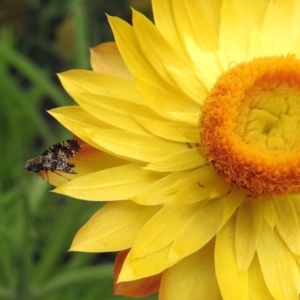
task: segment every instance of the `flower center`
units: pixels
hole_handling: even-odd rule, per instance
[[[222,75],[218,80],[204,104],[202,114],[199,121],[201,137],[205,155],[220,176],[233,186],[245,191],[249,195],[255,196],[264,195],[276,195],[300,192],[300,61],[290,54],[286,57],[277,57],[259,58],[247,63],[240,64]]]

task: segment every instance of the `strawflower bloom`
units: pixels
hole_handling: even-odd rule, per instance
[[[72,251],[98,252],[119,251],[115,264],[115,293],[139,298],[159,291],[159,299],[229,299],[298,299],[300,292],[300,133],[300,1],[296,0],[215,0],[153,0],[153,6],[155,25],[138,12],[133,11],[133,26],[115,17],[108,17],[116,42],[103,44],[91,50],[92,71],[72,70],[59,75],[64,87],[79,105],[55,109],[50,112],[56,119],[83,141],[82,151],[73,159],[78,176],[69,182],[50,173],[49,181],[57,185],[56,192],[79,199],[91,201],[108,201],[78,232],[71,246]]]

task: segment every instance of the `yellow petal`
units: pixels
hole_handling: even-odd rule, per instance
[[[201,205],[197,203],[196,204],[180,205],[166,205],[142,228],[140,233],[136,240],[135,244],[131,251],[132,253],[132,258],[135,259],[146,256],[152,253],[155,253],[160,250],[164,248],[174,241],[175,237],[179,234],[180,230],[188,223],[191,218],[193,218],[194,212],[198,210]]]
[[[80,176],[92,173],[109,168],[120,166],[126,164],[127,162],[123,160],[104,152],[92,147],[88,144],[82,141],[81,142],[81,149],[78,154],[74,157],[68,160],[68,162],[74,163],[77,172]]]
[[[207,95],[215,83],[216,78],[218,78],[222,73],[228,69],[228,64],[224,67],[223,63],[220,59],[220,55],[216,52],[202,52],[200,46],[196,44],[196,41],[191,37],[187,37],[185,42],[186,44],[187,50],[190,54],[192,60],[194,61],[196,74],[199,80],[202,84],[207,90],[207,91],[203,96]],[[206,98],[199,97],[199,103],[203,103]]]
[[[180,111],[168,111],[169,115],[176,119],[180,121],[185,122],[191,125],[198,126],[199,118],[198,110],[194,110],[194,112],[182,112],[183,110]],[[180,108],[178,109],[180,110]]]
[[[274,202],[274,206],[276,211],[276,227],[281,237],[285,242],[290,249],[294,254],[299,255],[300,253],[300,240],[299,218],[296,211],[292,200],[286,196],[284,197],[280,197]]]
[[[274,208],[274,198],[272,197],[261,197],[258,202],[261,206],[264,218],[271,228],[274,228],[275,226],[276,218],[275,214],[276,212]]]
[[[208,295],[210,300],[220,300],[221,297],[215,273],[214,258],[214,240],[200,250],[184,259],[175,265],[167,269],[163,274],[159,292],[159,299],[164,300],[173,300],[178,299],[182,300],[201,299],[207,299]]]
[[[113,294],[114,296],[119,295],[136,298],[148,296],[158,292],[161,280],[162,275],[161,273],[156,275],[144,278],[138,280],[123,282],[119,282],[118,279],[123,266],[123,264],[129,252],[129,249],[119,252],[115,260],[114,265],[114,287]]]
[[[155,205],[165,203],[170,203],[174,200],[174,196],[180,191],[179,187],[185,186],[191,182],[194,183],[196,189],[196,196],[198,200],[207,198],[207,196],[201,196],[200,191],[200,187],[198,184],[198,179],[201,174],[205,174],[212,171],[209,166],[202,169],[198,169],[191,171],[185,171],[172,173],[164,177],[150,185],[142,191],[135,196],[132,200],[139,204],[150,205]],[[181,196],[178,201],[182,200]]]
[[[173,172],[186,170],[191,169],[198,167],[207,163],[206,159],[203,157],[199,155],[199,153],[196,148],[192,148],[175,154],[156,161],[149,164],[143,169],[148,170],[150,170],[158,172]]]
[[[154,114],[144,106],[119,99],[111,98],[88,93],[77,93],[72,96],[82,108],[96,118],[110,125],[130,132],[139,133],[146,133],[146,131],[134,120],[132,116],[137,114],[150,116]]]
[[[250,287],[248,291],[249,292],[248,299],[257,299],[270,300],[274,300],[274,299],[271,295],[268,288],[267,287],[263,277],[261,267],[256,253],[255,255],[250,266],[248,270],[248,277],[249,287]]]
[[[218,231],[223,224],[222,220],[224,205],[226,199],[217,199],[208,201],[202,205],[197,203],[186,205],[166,205],[146,224],[137,238],[131,252],[131,256],[133,260],[138,260],[161,251],[168,247],[170,252],[165,263],[167,267],[171,266],[190,254],[195,252],[205,245]],[[210,217],[214,214],[214,218]]]
[[[226,64],[224,69],[219,60],[218,53],[218,39],[220,16],[220,7],[223,1],[216,1],[212,2],[208,5],[203,1],[179,1],[171,2],[170,1],[153,1],[155,23],[166,40],[176,45],[180,52],[185,53],[190,60],[194,63],[193,67],[198,78],[202,85],[207,89],[207,93],[214,83],[215,79],[220,75],[222,71],[228,69],[228,64]],[[201,103],[202,98],[201,96],[198,98]]]
[[[194,208],[194,212],[190,216],[190,217],[185,224],[181,224],[181,229],[173,236],[174,240],[171,247],[170,252],[168,259],[168,265],[172,265],[180,260],[185,257],[199,250],[210,240],[216,235],[224,223],[222,219],[223,215],[224,206],[226,201],[225,197],[207,201],[201,205]]]
[[[167,118],[172,119],[166,110],[166,108],[171,111],[186,111],[191,112],[196,110],[199,111],[200,109],[199,105],[196,103],[183,92],[178,89],[178,85],[172,86],[172,80],[164,81],[169,77],[161,77],[152,66],[145,58],[145,55],[139,46],[137,46],[137,41],[133,29],[127,24],[119,19],[110,17],[109,19],[119,49],[128,66],[130,66],[130,70],[134,75],[137,88],[149,105],[152,108],[159,114]],[[201,86],[200,82],[197,86],[198,97]],[[172,102],[167,100],[172,98]]]
[[[99,149],[99,145],[90,138],[86,132],[86,128],[92,127],[97,128],[113,128],[112,126],[105,123],[93,117],[80,107],[74,106],[70,106],[68,107],[62,107],[54,109],[47,112],[51,115],[56,119],[76,136],[80,137],[83,140],[94,147]]]
[[[125,281],[129,281],[147,277],[158,274],[162,272],[167,268],[166,264],[170,246],[169,245],[163,248],[156,252],[144,257],[137,259],[132,259],[132,251],[129,252],[124,263],[118,279],[119,282]]]
[[[276,299],[288,300],[293,299],[298,299],[300,292],[300,278],[297,263],[295,257],[280,238],[277,232],[273,229],[265,222],[263,222],[261,235],[257,247],[257,252],[263,275],[263,276],[272,296]]]
[[[260,265],[258,261],[257,255],[255,255],[247,271],[244,272],[238,269],[235,258],[236,251],[235,246],[235,218],[231,218],[228,222],[220,231],[217,236],[216,242],[215,255],[216,271],[220,289],[224,300],[257,299],[271,300],[274,299],[270,294],[263,278]],[[280,297],[275,299],[281,299]]]
[[[170,203],[190,203],[202,201],[206,199],[210,199],[219,197],[227,194],[231,190],[231,186],[227,183],[219,178],[219,177],[211,166],[205,166],[201,168],[198,168],[195,173],[197,177],[191,176],[189,181],[182,187],[174,197],[170,199]],[[195,174],[191,172],[191,175]]]
[[[195,124],[193,119],[193,123],[188,124],[194,125],[198,124],[200,109],[200,105],[195,103],[191,101],[191,99],[181,92],[176,88],[163,82],[156,83],[150,82],[148,77],[135,79],[136,85],[137,88],[142,95],[145,100],[152,109],[159,114],[168,119],[173,120],[176,118],[183,121],[189,123],[187,122],[191,120],[192,116],[197,115],[197,121]],[[172,115],[173,112],[174,118]]]
[[[63,108],[55,109],[48,112],[67,128],[75,134],[96,148],[111,153],[120,157],[127,157],[133,160],[138,160],[150,162],[158,159],[162,157],[171,155],[188,148],[187,144],[168,141],[146,133],[144,134],[140,134],[132,133],[120,130],[105,130],[105,128],[112,128],[112,126],[98,120],[94,118],[79,107],[65,107]],[[75,114],[77,118],[73,118]]]
[[[70,196],[78,199],[94,201],[108,201],[125,200],[131,198],[141,190],[160,178],[159,173],[154,173],[149,171],[145,171],[135,164],[128,164],[114,168],[106,169],[102,171],[93,173],[82,177],[77,178],[55,189],[54,192]]]
[[[178,29],[176,25],[177,24],[174,18],[175,15],[173,9],[173,5],[172,1],[166,0],[167,1],[154,0],[152,3],[155,22],[156,27],[158,28],[160,32],[164,37],[166,39],[170,41],[170,43],[173,43],[178,46],[183,53],[183,46],[181,38],[178,34]],[[181,22],[178,23],[181,24]]]
[[[142,99],[140,99],[135,88],[130,81],[114,77],[101,74],[96,74],[92,72],[84,71],[69,71],[60,75],[63,84],[72,96],[80,105],[80,106],[94,117],[114,126],[126,130],[138,133],[145,132],[135,121],[132,116],[136,116],[137,115],[152,118],[159,117],[152,110],[144,105]],[[77,85],[77,80],[82,81],[82,85]],[[118,92],[115,91],[122,91],[122,95]],[[99,81],[102,84],[99,86]]]
[[[185,129],[182,131],[181,131],[180,127],[178,131],[183,135],[189,140],[193,142],[192,143],[200,144],[200,142],[199,129],[196,129],[194,126],[193,129]]]
[[[196,77],[191,63],[183,54],[179,52],[177,47],[174,47],[173,42],[169,44],[161,35],[160,33],[146,17],[136,11],[133,11],[133,29],[140,47],[144,53],[145,57],[162,78],[172,85],[175,85],[179,91],[183,91],[183,93],[193,99],[197,103],[199,103],[199,95],[206,91]]]
[[[103,43],[95,47],[90,49],[91,57],[91,64],[93,71],[122,77],[127,78],[131,78],[132,76],[129,71],[121,56],[115,43],[113,42],[106,42],[108,43]]]
[[[114,17],[108,16],[108,20],[113,31],[114,36],[119,50],[123,58],[131,73],[135,76],[145,77],[149,78],[149,81],[154,82],[157,80],[157,74],[155,70],[150,66],[149,62],[145,59],[144,55],[139,46],[132,27],[124,21],[118,18]]]
[[[182,123],[155,119],[153,118],[142,118],[140,114],[134,116],[135,120],[142,126],[150,132],[160,137],[171,140],[175,141],[191,143],[196,143],[200,142],[199,129],[197,132],[196,139],[189,139],[190,131],[195,130],[194,127],[182,122]]]
[[[171,198],[178,190],[178,185],[186,183],[186,176],[190,172],[180,172],[178,173],[173,173],[164,177],[150,185],[142,191],[137,194],[132,200],[133,201],[139,204],[148,205],[156,205],[165,203],[169,202]]]
[[[105,96],[109,98],[122,99],[126,101],[138,104],[145,105],[144,101],[137,92],[133,80],[126,79],[104,74],[94,72],[85,70],[72,70],[58,74],[60,80],[63,86],[71,96],[78,93],[88,93],[97,95],[101,96]]]
[[[235,235],[235,243],[237,266],[241,272],[245,272],[248,268],[256,252],[256,244],[258,240],[260,232],[261,226],[262,216],[260,211],[260,207],[251,197],[246,198],[240,206],[237,212],[236,228]]]
[[[215,256],[216,272],[217,278],[223,299],[226,300],[248,300],[248,292],[249,294],[248,285],[248,276],[247,272],[240,272],[237,267],[236,262],[235,249],[234,236],[235,226],[235,222],[234,218],[228,219],[228,221],[217,234],[215,250]]]
[[[185,50],[190,58],[194,63],[195,72],[200,81],[206,88],[208,93],[214,82],[213,82],[220,74],[224,70],[227,70],[228,66],[224,69],[220,63],[218,55],[219,43],[219,39],[218,35],[220,30],[219,26],[220,18],[220,6],[223,1],[218,1],[210,2],[209,6],[205,1],[175,1],[173,5],[173,13],[175,17],[179,22],[180,26],[177,27],[178,32],[184,37],[183,42],[185,46]]]
[[[299,39],[299,31],[297,28],[299,27],[300,9],[298,1],[289,1],[282,0],[274,2],[267,0],[268,6],[264,18],[263,25],[261,31],[261,39],[262,47],[264,51],[265,55],[281,55],[291,53],[291,49],[294,44],[296,39]],[[278,20],[289,20],[286,22],[278,22]],[[283,43],[279,41],[286,41]]]
[[[224,209],[223,220],[228,220],[233,214],[240,205],[246,196],[244,192],[239,190],[235,188],[233,188],[230,192],[227,197],[227,202]]]
[[[188,148],[187,144],[169,141],[150,134],[140,134],[132,133],[120,130],[100,129],[95,128],[85,130],[87,134],[98,146],[98,148],[105,150],[118,156],[133,160],[148,162],[152,162],[162,157],[172,155]]]
[[[99,252],[118,251],[132,247],[135,239],[141,228],[160,208],[156,207],[149,207],[137,205],[130,201],[124,201],[120,202],[112,202],[108,203],[94,214],[84,226],[77,232],[70,249],[72,251]]]
[[[156,26],[166,39],[175,44],[181,49],[184,44],[186,38],[190,37],[194,38],[200,49],[213,51],[217,49],[218,43],[218,34],[220,18],[219,13],[222,1],[214,1],[209,3],[209,5],[204,1],[196,1],[191,0],[179,1],[166,1],[154,0],[152,2],[154,13],[155,22]]]
[[[220,46],[220,52],[226,56],[228,65],[233,58],[236,61],[242,61],[248,58],[249,48],[249,36],[251,36],[253,31],[257,29],[255,25],[255,21],[251,13],[252,10],[259,9],[256,7],[260,7],[260,4],[255,5],[247,4],[243,1],[223,1],[222,5],[221,14],[221,23],[219,36]],[[265,1],[259,1],[263,3]],[[256,35],[258,34],[256,31]]]
[[[292,194],[288,196],[290,197],[288,198],[290,198],[292,202],[297,215],[300,215],[300,195],[298,194]],[[300,227],[300,222],[299,225]]]

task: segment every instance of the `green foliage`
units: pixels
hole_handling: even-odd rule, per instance
[[[61,87],[55,73],[74,68],[89,69],[89,53],[88,48],[113,39],[104,13],[115,15],[130,20],[130,6],[124,1],[94,0],[85,2],[76,0],[63,1],[57,0],[7,0],[0,3],[0,159],[0,300],[61,300],[126,299],[122,297],[112,297],[112,278],[114,254],[95,254],[67,252],[73,238],[77,231],[102,204],[69,199],[49,192],[51,187],[37,175],[27,173],[22,169],[26,160],[40,154],[49,146],[73,136],[47,114],[47,110],[55,107],[76,104]]]

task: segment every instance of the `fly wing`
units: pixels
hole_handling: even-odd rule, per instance
[[[65,159],[61,157],[52,157],[52,159],[45,159],[43,166],[44,166],[44,169],[49,170],[50,170],[53,172],[58,171],[71,174],[78,174],[72,169],[76,166],[74,164],[68,163],[67,163],[66,159]]]
[[[66,161],[68,159],[75,156],[80,150],[81,149],[81,145],[79,141],[75,140],[68,140],[61,142],[54,145],[45,150],[41,155],[50,160],[53,160],[57,158],[61,158],[61,159]]]

